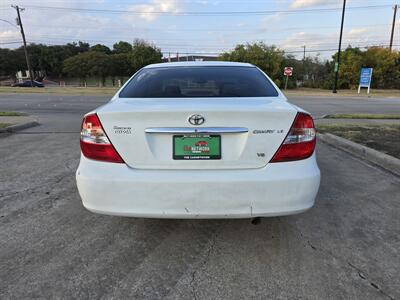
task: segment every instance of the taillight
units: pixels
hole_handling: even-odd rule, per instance
[[[124,163],[124,162],[111,143],[108,138],[105,132],[97,115],[95,114],[85,116],[82,123],[80,143],[81,149],[84,156],[90,159],[108,162],[120,163]]]
[[[270,162],[281,162],[298,160],[305,159],[309,157],[313,154],[315,148],[316,142],[316,131],[314,125],[313,119],[310,115],[305,113],[299,112],[296,117],[289,132],[286,137],[284,141]]]

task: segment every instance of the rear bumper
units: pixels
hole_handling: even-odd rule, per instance
[[[244,170],[145,170],[133,169],[123,164],[105,163],[95,161],[82,157],[76,175],[78,189],[84,206],[92,212],[111,215],[153,218],[247,218],[263,216],[274,216],[294,214],[302,212],[312,207],[319,187],[320,179],[320,173],[314,155],[305,160],[281,163],[272,163],[263,168]]]

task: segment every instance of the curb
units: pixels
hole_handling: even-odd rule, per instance
[[[368,161],[385,169],[398,176],[400,176],[400,160],[394,157],[370,148],[340,137],[329,133],[323,134],[318,133],[318,138],[323,142],[330,145],[340,149],[353,155]]]
[[[11,133],[19,131],[25,129],[33,127],[40,125],[40,123],[36,121],[32,121],[24,123],[13,125],[3,128],[0,129],[0,133]]]

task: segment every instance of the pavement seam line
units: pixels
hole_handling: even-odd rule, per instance
[[[196,275],[199,270],[203,268],[208,261],[214,249],[216,242],[217,236],[218,236],[217,232],[215,232],[212,237],[211,241],[207,250],[206,251],[206,255],[205,257],[200,264],[201,265],[197,268],[195,268],[191,274],[191,282],[190,280],[189,285],[191,288],[193,297],[195,300],[199,299],[197,297],[197,293],[195,285]]]
[[[335,255],[330,251],[319,246],[315,246],[315,244],[311,242],[309,238],[302,233],[300,229],[296,228],[294,230],[298,231],[301,237],[306,239],[306,243],[315,251],[319,251],[320,252],[328,255],[338,261],[340,261],[350,267],[357,272],[358,276],[363,280],[366,280],[369,284],[369,285],[375,289],[380,293],[391,300],[395,300],[395,297],[392,296],[386,292],[376,283],[375,282],[370,280],[368,275],[359,268],[357,267],[346,259],[344,259]],[[294,228],[293,226],[290,227]]]

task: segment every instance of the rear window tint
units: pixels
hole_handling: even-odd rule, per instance
[[[146,68],[139,71],[128,83],[118,96],[124,98],[168,98],[191,97],[271,97],[278,96],[278,92],[271,83],[257,68],[253,67],[219,66],[207,66],[197,67],[190,67]]]

